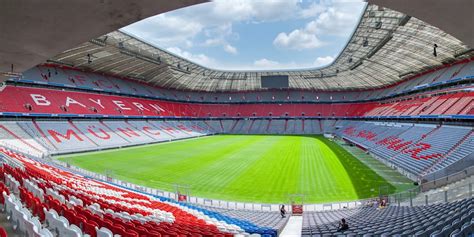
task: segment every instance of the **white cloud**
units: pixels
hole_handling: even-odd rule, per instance
[[[238,52],[237,48],[228,43],[224,38],[211,38],[213,39],[208,39],[201,45],[209,47],[219,46],[222,46],[223,50],[228,53],[233,54],[237,54]]]
[[[337,5],[329,8],[318,16],[317,19],[309,23],[308,26],[312,31],[318,34],[327,34],[341,36],[346,36],[353,31],[356,23],[356,19],[359,17],[361,4],[348,4],[348,6],[342,7]]]
[[[225,51],[232,54],[237,54],[237,49],[233,46],[229,44],[225,44],[227,45],[224,45],[224,51]]]
[[[325,44],[320,40],[322,35],[346,36],[352,32],[355,26],[360,13],[364,5],[359,2],[361,1],[342,1],[342,2],[331,0],[329,1],[322,1],[318,4],[314,3],[307,9],[302,10],[300,13],[302,17],[315,17],[315,19],[307,23],[305,27],[293,30],[290,33],[282,32],[277,35],[273,42],[274,45],[280,48],[284,48],[298,50],[312,49],[320,47]]]
[[[238,35],[232,31],[232,25],[230,24],[226,24],[221,26],[206,30],[205,30],[204,34],[209,38],[205,40],[203,44],[201,45],[208,47],[212,47],[221,46],[224,51],[231,54],[237,54],[237,48],[229,43],[227,38],[238,38]]]
[[[211,39],[207,39],[204,43],[203,45],[206,46],[216,46],[222,43],[222,40],[218,38],[209,38]]]
[[[215,65],[215,63],[216,61],[212,58],[204,54],[193,54],[178,47],[170,47],[166,49],[166,50],[181,57],[185,58],[192,61],[202,65],[211,66]]]
[[[304,18],[308,18],[315,17],[319,14],[323,12],[325,10],[325,6],[324,5],[319,3],[313,2],[309,7],[300,11],[300,16]]]
[[[211,58],[205,54],[194,54],[196,47],[212,47],[232,55],[238,55],[247,50],[238,48],[243,46],[238,43],[240,36],[234,29],[235,23],[257,24],[265,22],[275,22],[290,19],[304,19],[309,22],[302,27],[277,34],[273,41],[274,45],[280,48],[299,50],[313,49],[323,46],[326,42],[322,34],[329,34],[337,36],[345,35],[353,29],[355,20],[359,15],[364,4],[360,4],[361,0],[320,0],[306,4],[300,0],[214,0],[214,1],[155,16],[126,27],[123,30],[146,40],[190,60],[206,66],[225,67],[225,62]],[[328,62],[327,57],[320,57],[326,60],[321,59],[301,65],[301,63],[282,63],[263,58],[241,66],[256,69],[258,64],[276,69],[295,67],[310,67]]]
[[[238,39],[238,36],[232,30],[232,24],[236,22],[266,22],[279,20],[290,17],[295,14],[299,10],[298,0],[235,0],[231,1],[227,0],[216,0],[212,2],[196,5],[192,7],[185,8],[151,17],[123,28],[127,32],[131,33],[158,45],[163,48],[172,47],[191,47],[189,43],[197,34],[204,33],[208,38],[204,44],[211,46],[213,40],[218,42],[226,52],[237,52],[226,45],[230,45],[228,40]]]
[[[313,65],[314,67],[318,67],[325,66],[333,62],[335,58],[331,56],[327,56],[323,57],[319,57],[314,61]]]
[[[185,47],[188,48],[192,48],[194,44],[193,43],[192,41],[188,40],[187,39],[184,43]]]
[[[255,66],[258,68],[264,69],[275,68],[280,67],[281,65],[280,63],[275,61],[269,60],[265,58],[261,58],[263,59],[256,60],[254,63],[254,67]]]
[[[274,39],[273,44],[278,47],[282,48],[286,48],[300,50],[311,49],[318,48],[324,44],[317,38],[315,34],[311,34],[310,32],[305,29],[297,29],[288,34],[283,32],[278,34],[278,36]]]
[[[211,12],[213,15],[221,20],[234,21],[244,21],[265,22],[286,19],[293,16],[299,9],[298,0],[235,0],[231,1],[227,0],[216,0],[213,2],[215,5]]]
[[[306,68],[310,67],[310,65],[306,65],[298,64],[294,62],[281,62],[270,60],[265,58],[261,58],[263,59],[256,60],[253,65],[248,67],[248,69],[255,70],[277,70],[292,69],[302,67],[302,68]]]
[[[264,58],[257,60],[255,60],[252,66],[246,66],[247,69],[256,70],[272,69],[277,70],[291,69],[300,68],[309,68],[320,67],[325,66],[333,62],[335,58],[332,56],[322,56],[324,57],[319,57],[314,60],[314,62],[310,63],[304,64],[293,62],[280,62]]]

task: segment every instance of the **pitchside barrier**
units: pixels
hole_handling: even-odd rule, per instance
[[[420,187],[394,194],[386,194],[383,187],[379,187],[379,197],[365,199],[354,201],[319,204],[307,204],[303,203],[305,195],[299,194],[289,195],[289,204],[286,204],[285,208],[288,213],[299,213],[311,211],[319,211],[343,209],[379,205],[383,200],[387,205],[406,206],[419,206],[438,203],[450,202],[470,197],[474,197],[473,187],[474,183],[468,182],[464,184],[447,189],[439,190],[438,192],[420,193]],[[171,190],[177,190],[173,192],[164,191],[142,186],[119,180],[109,173],[109,176],[88,171],[54,159],[49,161],[41,158],[40,162],[47,163],[75,173],[87,177],[103,181],[130,189],[143,194],[149,194],[172,199],[178,201],[191,203],[206,206],[230,209],[235,209],[257,211],[270,211],[278,212],[282,204],[247,203],[210,199],[192,196],[189,186],[184,185],[170,184]]]
[[[432,189],[440,187],[466,178],[474,175],[474,153],[473,153],[458,161],[446,168],[436,172],[434,172],[425,176],[421,179],[421,186],[423,191]]]

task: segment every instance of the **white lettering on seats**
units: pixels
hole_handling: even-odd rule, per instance
[[[126,110],[131,110],[131,108],[126,107],[124,103],[122,102],[124,101],[116,100],[111,101],[121,109]]]
[[[85,108],[86,106],[73,99],[69,97],[67,97],[66,100],[66,106],[68,107],[72,104],[76,104],[80,105],[80,106]]]
[[[155,104],[149,104],[149,106],[150,106],[156,110],[159,111],[164,112],[166,111],[159,106]]]
[[[101,100],[99,99],[96,100],[98,101],[92,100],[94,99],[89,98],[90,101],[98,105],[104,109],[106,108],[101,104]]]
[[[30,94],[31,98],[32,98],[36,105],[41,106],[47,106],[51,105],[51,102],[48,100],[47,100],[45,96],[38,94]]]
[[[150,109],[145,108],[143,104],[136,102],[132,102],[132,104],[134,104],[138,109],[143,111],[144,110],[150,111],[148,110]]]

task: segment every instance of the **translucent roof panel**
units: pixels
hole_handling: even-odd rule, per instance
[[[345,47],[332,64],[318,69],[263,71],[230,71],[209,69],[142,41],[123,32],[115,31],[66,51],[52,58],[51,61],[97,72],[114,74],[142,81],[162,87],[183,90],[208,91],[242,91],[261,90],[261,75],[288,75],[290,89],[316,90],[360,90],[384,87],[398,82],[411,75],[463,59],[474,56],[472,50],[460,41],[439,29],[420,20],[392,10],[374,5],[368,5],[362,15],[359,24]],[[438,47],[436,57],[432,51],[435,43]],[[93,62],[88,62],[87,55],[93,56]]]

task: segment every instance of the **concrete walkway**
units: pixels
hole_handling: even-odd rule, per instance
[[[297,237],[301,236],[302,227],[303,221],[303,217],[301,216],[291,216],[288,221],[286,225],[280,235],[282,237]]]

